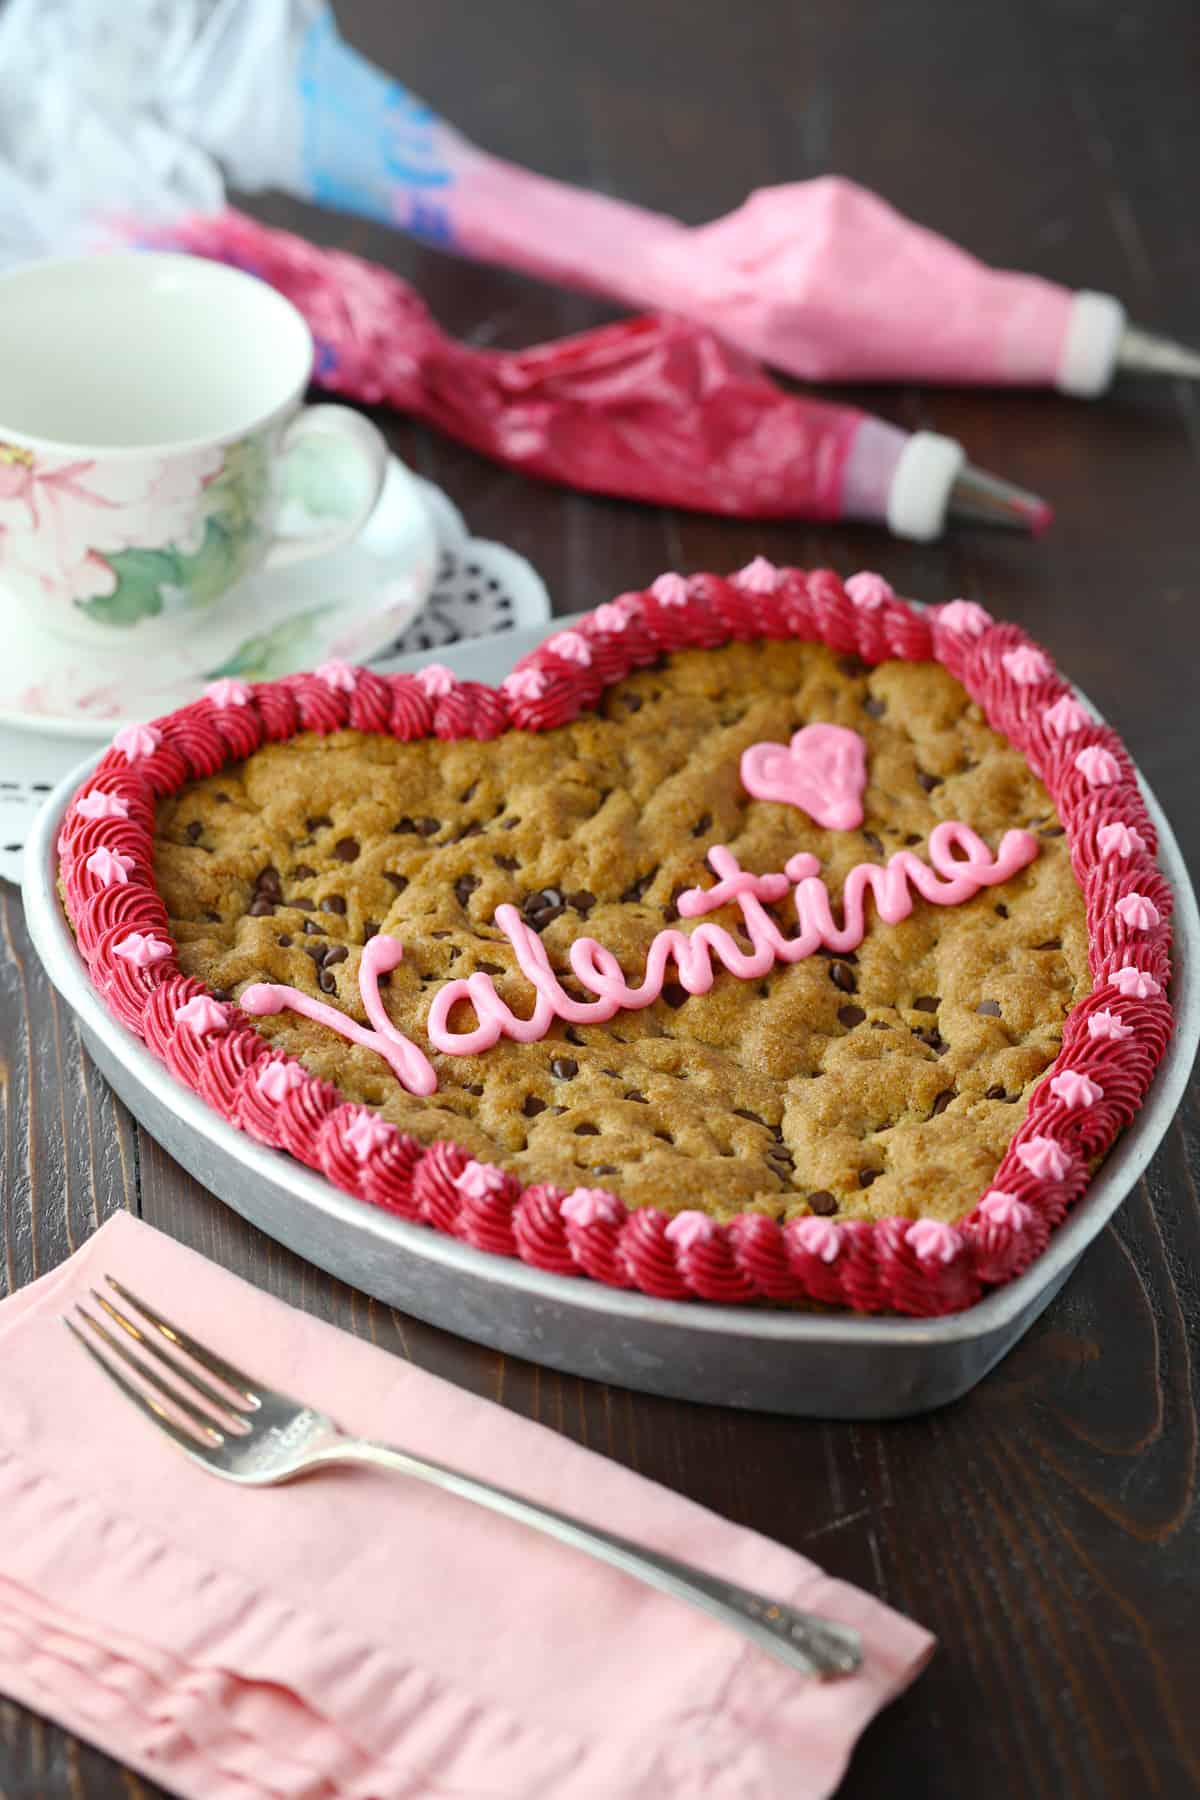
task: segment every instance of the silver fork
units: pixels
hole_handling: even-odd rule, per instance
[[[126,1397],[192,1460],[213,1474],[242,1485],[273,1486],[330,1463],[366,1463],[413,1477],[538,1530],[714,1617],[793,1669],[823,1680],[848,1675],[861,1667],[862,1649],[858,1632],[837,1622],[806,1613],[467,1474],[387,1445],[352,1438],[322,1413],[260,1383],[175,1326],[109,1274],[107,1284],[139,1321],[94,1288],[91,1297],[117,1332],[80,1305],[74,1309],[87,1334],[68,1317],[63,1321],[82,1347]],[[128,1379],[117,1364],[125,1364],[135,1372],[140,1386]]]

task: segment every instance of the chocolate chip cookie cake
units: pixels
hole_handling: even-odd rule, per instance
[[[126,727],[70,807],[60,841],[62,891],[82,954],[114,1013],[227,1118],[373,1204],[535,1266],[681,1299],[803,1303],[926,1314],[960,1308],[1029,1265],[1139,1103],[1168,1037],[1169,890],[1155,863],[1155,839],[1128,756],[1025,635],[965,600],[921,610],[898,600],[880,577],[778,569],[759,559],[731,578],[665,576],[556,632],[493,690],[432,663],[414,676],[383,676],[338,662],[267,685],[218,680],[198,703],[151,725]]]

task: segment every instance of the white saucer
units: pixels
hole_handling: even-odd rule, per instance
[[[428,599],[437,570],[438,546],[434,522],[419,486],[401,462],[392,458],[378,506],[357,541],[312,561],[257,575],[243,584],[204,627],[182,637],[178,646],[152,656],[129,641],[98,652],[54,640],[25,627],[20,609],[6,607],[6,637],[0,675],[0,724],[52,735],[94,740],[121,724],[165,713],[197,698],[208,681],[225,674],[264,680],[335,657],[361,662],[393,642]],[[290,460],[279,527],[288,535],[327,526],[352,509],[354,497],[339,439],[312,440],[302,461]]]

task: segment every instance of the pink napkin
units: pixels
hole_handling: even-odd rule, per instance
[[[794,1554],[568,1441],[282,1304],[125,1214],[114,1217],[65,1264],[0,1307],[0,1688],[180,1794],[210,1800],[383,1800],[438,1795],[473,1800],[800,1800],[835,1789],[860,1730],[924,1666],[934,1643],[924,1630]],[[796,1675],[709,1619],[530,1531],[414,1482],[373,1470],[331,1471],[284,1490],[237,1490],[196,1469],[114,1392],[64,1331],[59,1315],[109,1271],[260,1378],[323,1408],[346,1427],[449,1461],[739,1581],[858,1626],[867,1658],[858,1676],[824,1686]]]

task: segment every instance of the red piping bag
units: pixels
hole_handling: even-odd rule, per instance
[[[849,517],[885,522],[896,534],[924,540],[938,535],[948,515],[1039,531],[1051,518],[1047,503],[967,465],[960,445],[935,433],[909,433],[855,409],[784,391],[756,363],[707,329],[673,315],[642,316],[530,349],[512,352],[469,347],[443,334],[411,287],[392,272],[345,252],[326,250],[232,211],[176,221],[167,228],[138,234],[143,246],[180,249],[231,263],[266,279],[300,308],[315,335],[317,383],[365,404],[385,403],[426,421],[499,463],[569,487],[694,510],[741,517],[828,520]]]

